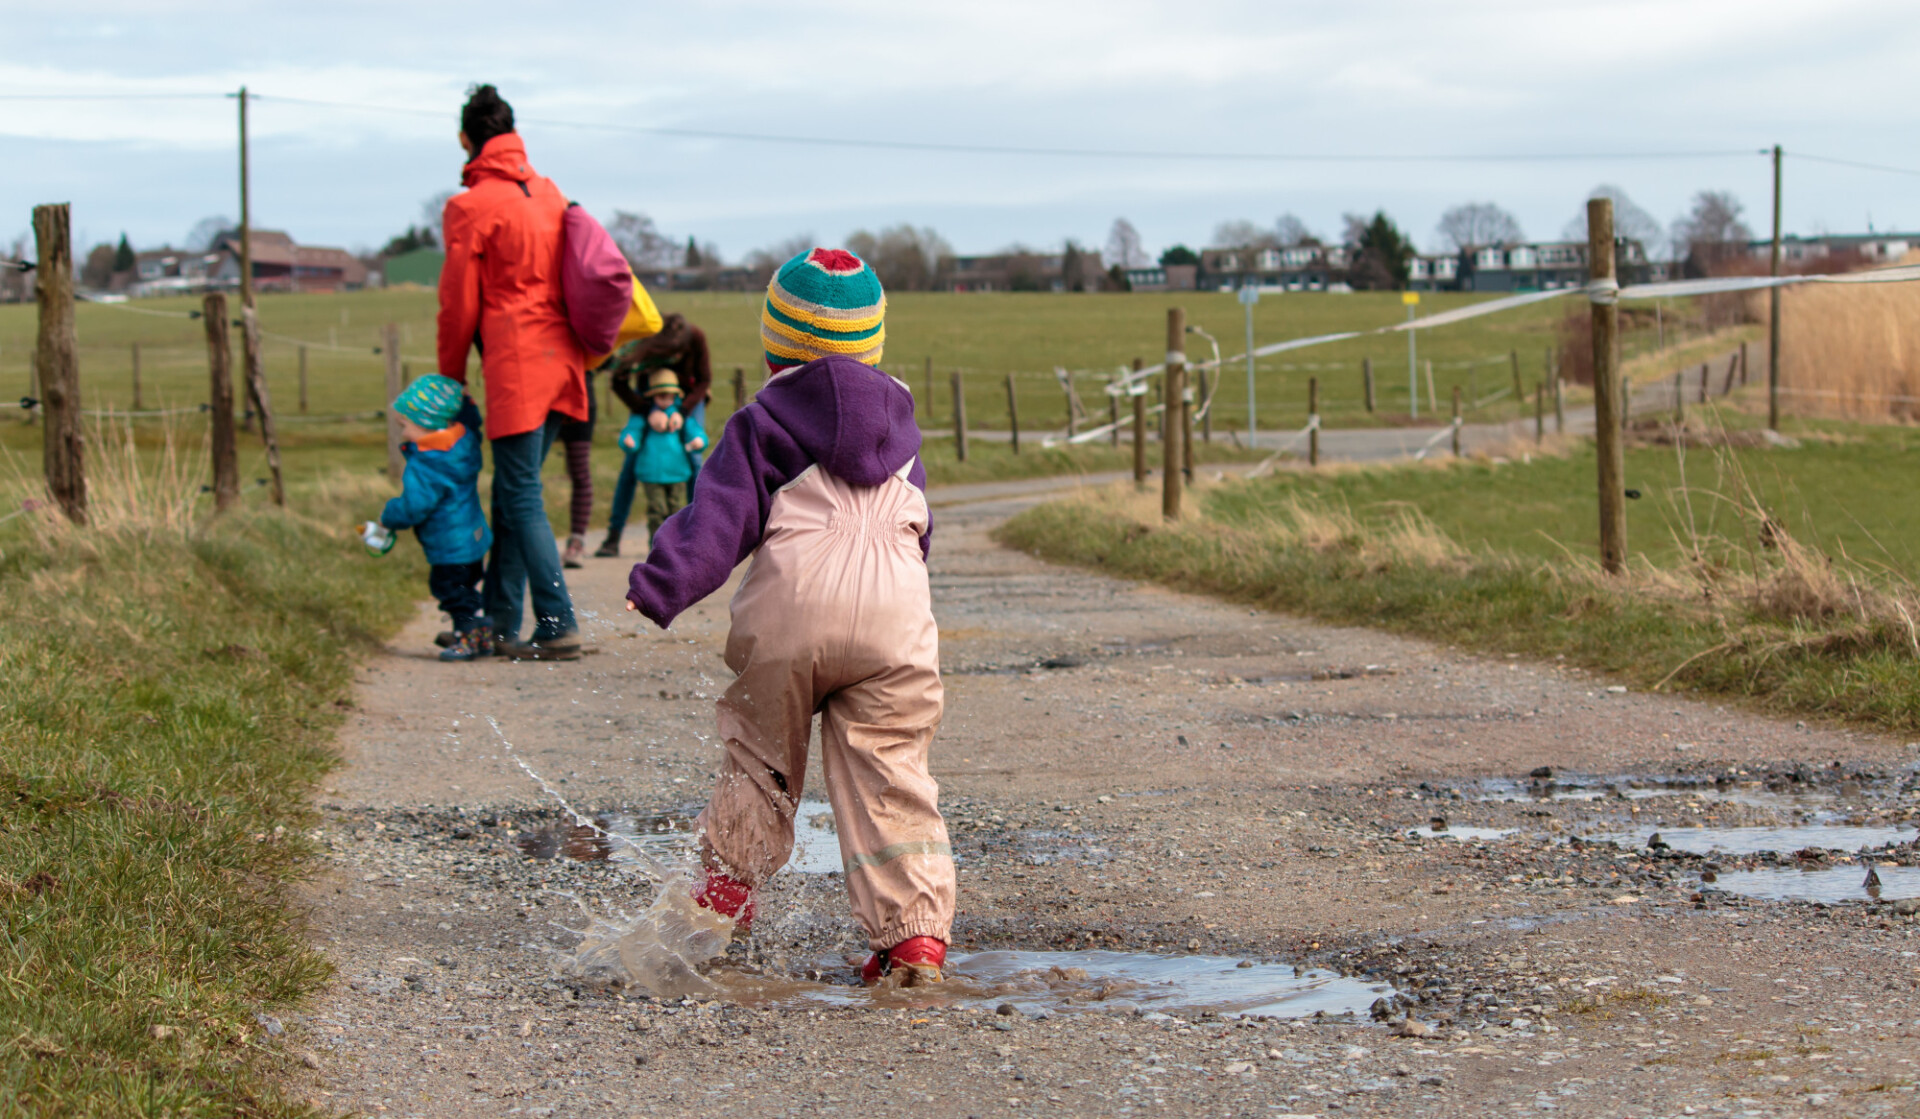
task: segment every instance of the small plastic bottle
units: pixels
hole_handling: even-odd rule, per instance
[[[368,521],[358,526],[358,532],[369,555],[377,557],[385,555],[393,549],[397,538],[394,532],[375,521]]]

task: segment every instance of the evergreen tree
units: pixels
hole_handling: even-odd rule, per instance
[[[113,260],[113,271],[117,273],[134,271],[136,265],[135,251],[131,248],[127,235],[123,232],[116,249]]]

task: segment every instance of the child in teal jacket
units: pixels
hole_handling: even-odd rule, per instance
[[[655,407],[645,416],[633,415],[620,435],[619,443],[624,451],[635,452],[633,470],[645,493],[650,538],[670,516],[686,505],[688,484],[694,475],[693,455],[705,449],[707,440],[698,418],[680,412],[682,390],[672,369],[655,370],[649,378],[647,393]]]
[[[479,411],[458,382],[432,373],[414,380],[392,405],[399,418],[406,461],[401,495],[386,503],[379,522],[388,529],[414,528],[430,565],[429,589],[453,622],[455,642],[440,654],[443,661],[470,661],[491,652],[491,627],[482,612],[483,601],[479,586],[492,535],[482,513],[477,491],[483,436]]]

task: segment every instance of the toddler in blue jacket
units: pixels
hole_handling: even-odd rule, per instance
[[[621,432],[619,443],[623,450],[633,455],[633,471],[645,492],[650,540],[667,518],[687,504],[689,483],[695,473],[694,455],[706,448],[706,436],[697,414],[683,414],[680,404],[683,394],[675,372],[667,368],[651,373],[646,393],[653,409],[644,416],[636,413]]]
[[[458,382],[433,373],[412,381],[394,402],[404,443],[403,493],[386,504],[379,522],[389,529],[413,528],[430,563],[429,590],[453,622],[453,641],[439,654],[442,661],[469,661],[492,653],[491,626],[484,613],[480,585],[492,535],[483,515],[476,486],[482,463],[482,423],[479,411]]]

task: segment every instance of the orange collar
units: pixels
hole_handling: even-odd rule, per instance
[[[463,424],[456,422],[441,431],[432,433],[416,442],[416,448],[420,451],[445,451],[454,447],[467,431]]]

